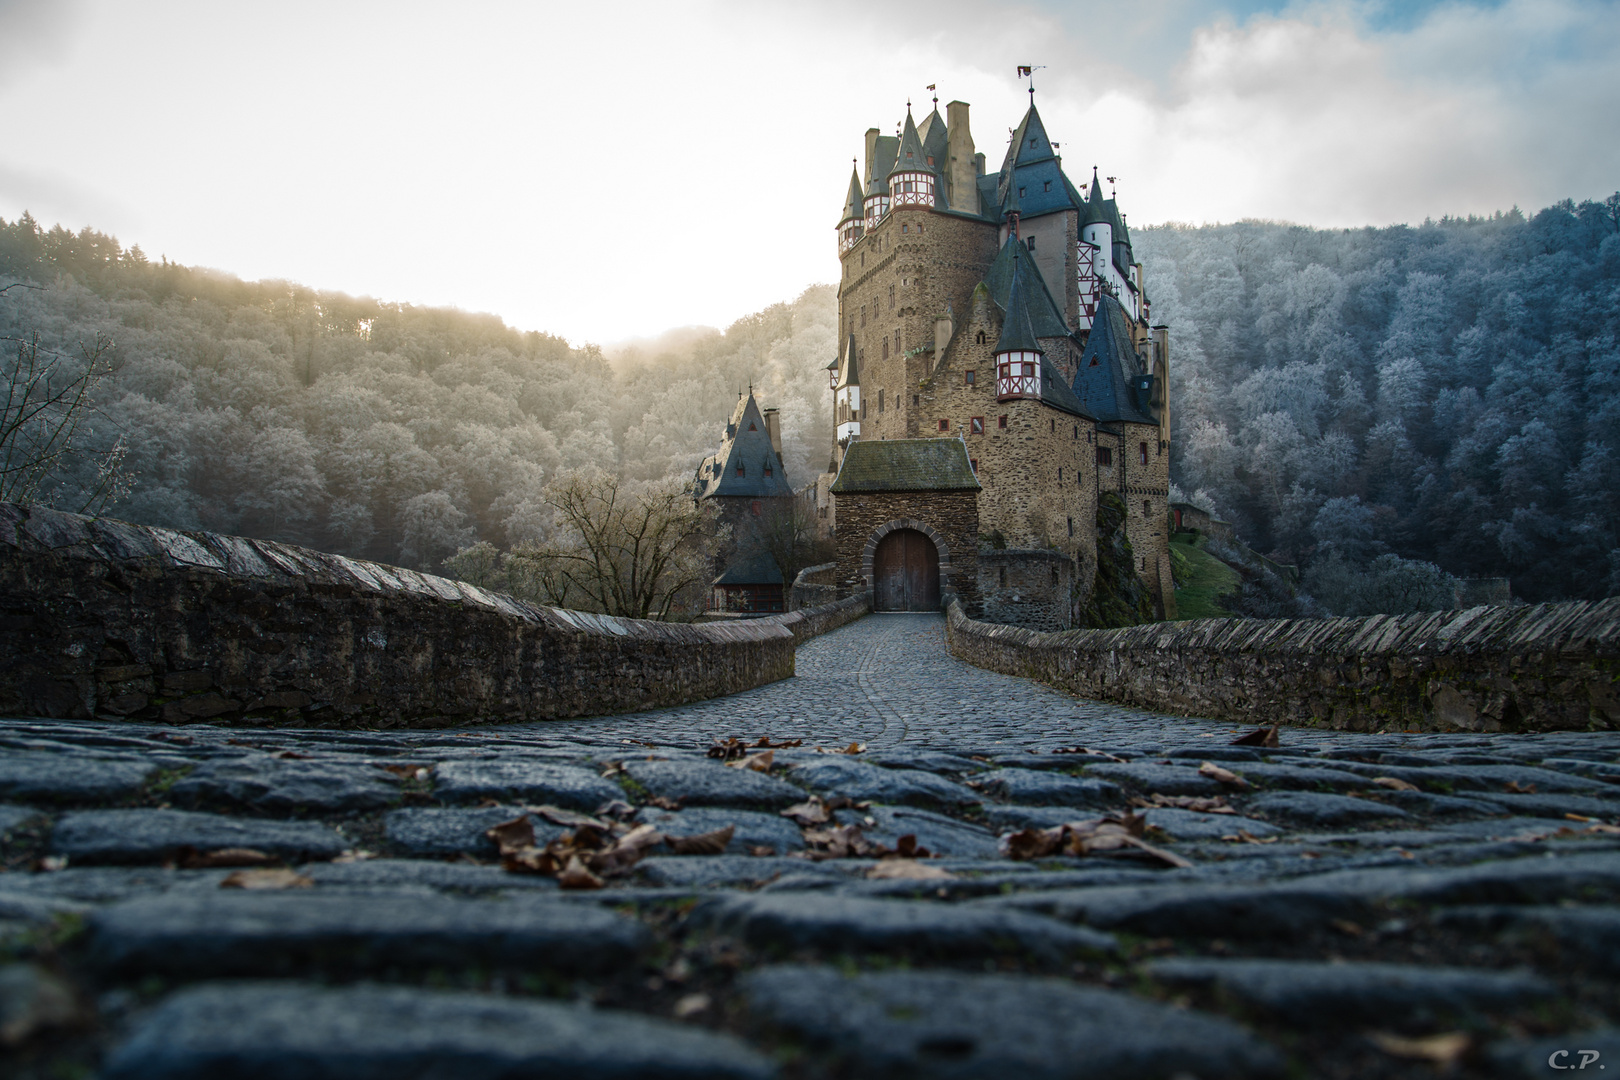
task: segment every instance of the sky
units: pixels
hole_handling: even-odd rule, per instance
[[[1266,218],[1327,227],[1382,225],[1606,196],[1620,187],[1620,0],[1335,0],[1286,4],[1256,0],[1034,0],[1022,3],[710,0],[614,3],[204,2],[0,0],[0,217],[98,229],[174,261],[390,300],[494,312],[516,327],[606,345],[689,325],[719,326],[837,276],[835,227],[866,128],[893,131],[910,101],[919,122],[938,98],[970,102],[973,139],[995,169],[1030,98],[1014,69],[1035,64],[1035,100],[1076,184],[1095,166],[1111,177],[1132,225]]]

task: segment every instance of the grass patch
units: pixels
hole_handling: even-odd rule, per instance
[[[1202,618],[1221,618],[1231,616],[1219,603],[1222,598],[1238,591],[1241,578],[1236,570],[1201,549],[1200,543],[1173,541],[1169,545],[1176,581],[1181,584],[1175,590],[1178,621]]]

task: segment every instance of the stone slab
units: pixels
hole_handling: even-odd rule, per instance
[[[40,802],[92,803],[121,800],[137,794],[146,780],[159,766],[154,762],[34,752],[0,754],[0,798]]]
[[[833,863],[814,863],[803,859],[783,857],[760,857],[727,854],[716,856],[658,856],[645,859],[635,866],[635,879],[657,887],[702,889],[756,885],[790,874],[808,874],[834,878],[869,864],[839,861],[843,866]]]
[[[434,795],[451,804],[476,802],[487,798],[553,805],[590,813],[605,802],[625,798],[625,793],[619,785],[586,768],[533,759],[443,761],[434,769]]]
[[[558,889],[555,879],[539,875],[510,873],[495,865],[480,865],[464,862],[446,862],[418,859],[374,859],[341,863],[309,864],[300,868],[300,872],[312,879],[316,885],[362,889],[408,887],[477,894],[506,890],[541,891]]]
[[[1281,1075],[1284,1062],[1278,1052],[1224,1019],[1154,1003],[1122,993],[1079,986],[1057,979],[943,972],[894,971],[845,975],[825,967],[781,964],[744,975],[739,985],[752,1015],[807,1042],[816,1051],[837,1058],[850,1075],[862,1077],[1019,1078],[1023,1080],[1136,1080],[1194,1075],[1203,1080],[1263,1078]]]
[[[500,806],[468,809],[406,808],[391,811],[384,816],[385,837],[393,848],[413,856],[452,856],[462,854],[491,858],[497,857],[497,846],[484,834],[488,829],[526,814],[522,807]],[[543,845],[561,834],[566,830],[529,814],[538,844]]]
[[[1149,826],[1163,831],[1175,840],[1217,840],[1227,836],[1236,836],[1241,830],[1257,838],[1264,838],[1280,834],[1282,830],[1266,822],[1236,814],[1208,814],[1177,808],[1149,808],[1138,811],[1144,815]]]
[[[857,898],[836,894],[786,892],[716,897],[694,909],[688,923],[696,929],[738,937],[757,949],[810,949],[842,953],[900,953],[957,958],[1025,953],[1042,957],[1111,952],[1115,947],[1112,936],[1025,912],[952,904]]]
[[[1109,781],[1142,793],[1159,793],[1167,795],[1198,795],[1205,796],[1229,793],[1232,789],[1198,773],[1195,765],[1167,765],[1149,762],[1133,762],[1122,764],[1106,762],[1085,767],[1084,774],[1089,777]]]
[[[399,987],[358,986],[333,989],[294,983],[240,983],[191,987],[175,993],[137,1021],[128,1037],[111,1052],[101,1075],[107,1080],[189,1080],[228,1076],[236,1080],[288,1080],[295,1077],[342,1077],[346,1080],[399,1080],[403,1076],[496,1080],[525,1076],[598,1080],[655,1077],[671,1080],[763,1080],[776,1074],[769,1060],[734,1038],[644,1016],[561,1003]]]
[[[0,840],[2,840],[18,827],[42,817],[45,812],[32,807],[8,805],[0,805]]]
[[[603,971],[633,963],[650,938],[643,926],[599,908],[540,900],[478,901],[439,896],[370,894],[363,901],[314,889],[259,893],[236,890],[193,892],[129,901],[96,911],[89,919],[91,957],[99,967],[123,974],[201,977],[299,974],[315,967],[336,965],[342,971],[477,965],[579,974]]]
[[[927,806],[966,806],[981,802],[981,796],[969,788],[934,774],[918,770],[885,768],[847,756],[829,755],[821,759],[797,765],[792,770],[793,779],[824,795],[841,795],[855,800],[898,805]]]
[[[332,828],[318,823],[236,818],[216,814],[157,809],[122,809],[68,812],[56,821],[49,840],[49,852],[68,857],[71,862],[126,864],[162,861],[175,858],[186,846],[200,852],[229,848],[248,848],[289,860],[331,859],[351,846]]]
[[[1481,1010],[1512,1009],[1554,997],[1560,992],[1554,982],[1526,971],[1361,962],[1336,963],[1298,960],[1173,958],[1149,962],[1144,969],[1154,979],[1173,986],[1210,986],[1292,1026],[1303,1028],[1353,1027],[1374,1024],[1410,1029],[1426,1029],[1441,1021]]]
[[[1435,918],[1436,925],[1478,933],[1482,932],[1539,944],[1546,941],[1554,942],[1561,963],[1574,967],[1586,967],[1611,976],[1620,976],[1620,908],[1591,906],[1538,906],[1520,907],[1487,905],[1462,907],[1439,912]]]
[[[625,766],[628,775],[650,795],[682,800],[685,805],[696,806],[758,807],[782,808],[803,800],[807,796],[803,790],[775,777],[750,770],[729,767],[710,759],[694,759],[686,761],[629,761]]]
[[[1242,806],[1244,813],[1291,825],[1315,827],[1330,827],[1361,824],[1410,817],[1400,808],[1372,801],[1340,795],[1303,791],[1278,791],[1259,794],[1247,799]]]
[[[677,811],[667,811],[652,807],[641,807],[636,816],[636,822],[652,825],[661,832],[674,836],[694,836],[732,826],[735,830],[725,852],[736,855],[750,855],[754,848],[767,847],[772,849],[772,854],[783,854],[804,849],[805,843],[801,829],[790,820],[773,813],[721,807],[694,807]]]
[[[1100,808],[1122,806],[1125,801],[1124,791],[1116,784],[1099,778],[1070,776],[1060,772],[1015,768],[1000,768],[983,777],[979,783],[979,789],[1006,802],[1021,804]]]
[[[978,859],[997,859],[1000,855],[997,836],[985,828],[917,807],[873,806],[865,811],[840,810],[835,815],[841,824],[860,824],[866,837],[893,848],[901,835],[914,835],[918,843],[936,855]]]
[[[399,788],[391,774],[363,762],[341,763],[255,757],[203,762],[169,789],[170,800],[183,806],[251,810],[269,813],[366,811],[383,808],[399,800]]]

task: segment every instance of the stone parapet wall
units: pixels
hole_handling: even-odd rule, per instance
[[[983,620],[988,622],[1049,631],[1061,630],[1072,624],[1075,563],[1061,552],[1042,549],[980,549],[978,556],[978,580]]]
[[[740,623],[696,625],[622,619],[537,606],[455,581],[276,543],[204,533],[187,533],[0,503],[0,713],[31,716],[301,726],[426,727],[553,718],[649,709],[737,692],[793,675],[796,643],[863,614],[862,604],[835,605]]]
[[[813,607],[831,602],[837,598],[839,592],[836,579],[837,562],[829,562],[803,569],[796,576],[789,589],[788,606],[790,612]]]
[[[1083,697],[1123,703],[1163,712],[1254,724],[1282,723],[1350,730],[1519,731],[1614,729],[1620,719],[1620,598],[1603,601],[1320,620],[1211,619],[1113,629],[1045,633],[975,621],[953,604],[948,619],[949,648],[956,657],[990,670],[1033,678]]]

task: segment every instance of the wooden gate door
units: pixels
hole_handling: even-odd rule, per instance
[[[933,611],[939,608],[939,570],[938,553],[932,541],[923,533],[913,530],[896,530],[880,541],[874,556],[875,609],[879,611]]]

